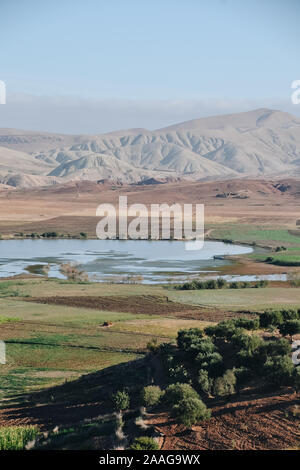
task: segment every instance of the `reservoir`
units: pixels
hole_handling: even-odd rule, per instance
[[[100,281],[122,282],[128,277],[139,277],[139,282],[150,283],[158,283],[179,282],[193,276],[208,272],[231,262],[221,258],[225,255],[239,255],[253,252],[251,247],[237,245],[214,241],[205,241],[203,248],[195,250],[187,250],[185,241],[112,240],[46,239],[33,240],[29,239],[15,240],[0,240],[0,277],[6,277],[28,272],[34,272],[37,265],[48,265],[48,276],[64,279],[64,275],[60,271],[61,264],[74,263],[81,269],[87,272],[91,280]]]

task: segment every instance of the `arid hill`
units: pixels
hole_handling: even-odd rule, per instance
[[[123,183],[140,183],[153,180],[159,181],[170,180],[222,180],[245,177],[258,178],[296,177],[300,175],[300,120],[289,114],[280,111],[265,109],[259,109],[250,112],[204,118],[190,121],[153,131],[142,129],[132,129],[99,135],[64,135],[5,129],[0,130],[0,183],[23,187],[30,187],[74,180],[108,180]],[[43,176],[43,178],[30,179],[27,175]]]

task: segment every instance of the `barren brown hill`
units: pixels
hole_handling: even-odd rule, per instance
[[[260,223],[286,226],[289,230],[296,230],[299,218],[300,180],[294,179],[268,180],[236,179],[226,181],[210,182],[191,182],[181,181],[173,183],[139,185],[113,184],[106,182],[81,181],[44,187],[8,190],[6,185],[0,189],[0,234],[5,235],[21,232],[26,233],[52,231],[77,235],[80,231],[84,231],[91,237],[95,237],[95,228],[98,221],[96,210],[100,203],[109,203],[118,205],[119,195],[128,195],[128,204],[137,203],[142,203],[148,206],[155,203],[205,203],[205,217],[206,223]]]

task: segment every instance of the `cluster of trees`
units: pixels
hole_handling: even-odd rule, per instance
[[[284,309],[279,311],[273,310],[264,312],[260,316],[260,324],[261,328],[265,329],[267,328],[271,329],[278,328],[280,333],[284,336],[292,336],[300,333],[300,309],[296,310],[292,309]]]
[[[177,337],[177,345],[169,344],[160,345],[154,341],[148,344],[150,351],[154,354],[159,354],[166,369],[169,384],[163,390],[157,385],[146,385],[141,390],[139,403],[134,397],[134,402],[147,408],[159,407],[168,410],[172,417],[179,423],[189,426],[210,419],[211,413],[207,405],[210,399],[224,397],[237,393],[244,387],[254,383],[258,386],[267,384],[275,389],[286,384],[300,389],[300,366],[295,366],[292,361],[291,341],[284,337],[300,331],[300,310],[267,311],[260,315],[252,318],[237,318],[228,320],[209,326],[204,329],[194,328],[179,330]],[[126,390],[121,390],[112,396],[114,409],[120,413],[130,408],[131,398]],[[152,449],[157,445],[155,441],[145,437],[141,441],[135,440],[131,448],[142,449]],[[282,336],[263,336],[255,331],[272,327],[278,328]]]
[[[190,364],[190,367],[187,366],[187,377],[191,383],[195,383],[200,392],[205,395],[221,397],[235,393],[237,380],[235,375],[235,371],[226,367],[226,364],[221,354],[213,340],[206,331],[203,331],[197,328],[182,330],[178,333],[177,340],[177,345],[182,354],[179,355],[180,360],[184,362],[186,365]]]
[[[216,340],[222,339],[230,343],[235,354],[236,360],[236,367],[234,370],[238,385],[242,385],[246,380],[256,377],[264,377],[275,386],[284,385],[293,385],[299,389],[300,369],[295,367],[291,358],[291,346],[289,341],[284,338],[265,340],[261,337],[255,334],[251,335],[247,334],[243,328],[233,326],[235,325],[233,320],[226,322],[222,322],[218,325],[206,328],[205,332]],[[257,328],[256,324],[253,329]]]
[[[52,231],[54,232],[46,232],[39,234],[35,232],[33,232],[30,234],[23,235],[25,234],[22,232],[15,234],[15,236],[22,237],[31,238],[35,239],[33,238],[64,238],[65,236],[64,234],[59,234],[58,232]],[[79,237],[82,238],[86,239],[87,237],[87,233],[83,232],[80,232]],[[69,238],[78,238],[78,236],[72,236],[69,234],[65,237]]]
[[[143,388],[141,394],[141,404],[149,409],[159,405],[164,408],[168,409],[177,422],[189,426],[208,419],[210,418],[210,411],[203,402],[195,389],[190,384],[182,383],[176,383],[168,385],[165,390],[161,390],[160,386],[150,385]],[[130,397],[127,391],[119,391],[112,396],[113,405],[115,410],[120,413],[128,409],[130,405]]]
[[[240,318],[224,321],[201,330],[197,328],[182,330],[178,333],[177,342],[178,348],[173,348],[169,345],[161,347],[165,366],[171,379],[191,384],[196,388],[202,396],[224,397],[237,392],[249,381],[256,378],[263,378],[276,387],[280,385],[292,385],[299,389],[300,368],[295,366],[292,361],[291,343],[285,338],[274,338],[266,340],[254,332],[264,325],[277,324],[279,330],[283,336],[300,333],[299,311],[284,310],[280,312],[267,312],[256,318]],[[254,333],[249,334],[247,330]]]
[[[245,281],[241,282],[234,281],[228,282],[222,278],[212,279],[205,281],[196,280],[189,282],[187,282],[181,285],[174,287],[179,290],[190,290],[213,289],[222,289],[229,288],[233,289],[246,288],[260,288],[268,286],[268,281],[264,280],[261,280],[253,284],[253,283]]]

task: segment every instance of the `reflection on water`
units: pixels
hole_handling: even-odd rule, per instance
[[[108,240],[29,240],[0,240],[0,277],[6,277],[26,272],[26,267],[38,264],[50,264],[49,276],[61,278],[65,277],[59,271],[60,263],[73,262],[78,263],[82,269],[86,270],[91,277],[96,277],[97,281],[110,280],[121,276],[134,275],[143,277],[143,283],[179,282],[190,276],[196,275],[231,262],[221,259],[222,255],[238,255],[252,252],[252,248],[219,242],[206,241],[202,250],[185,250],[185,242],[180,241]]]

